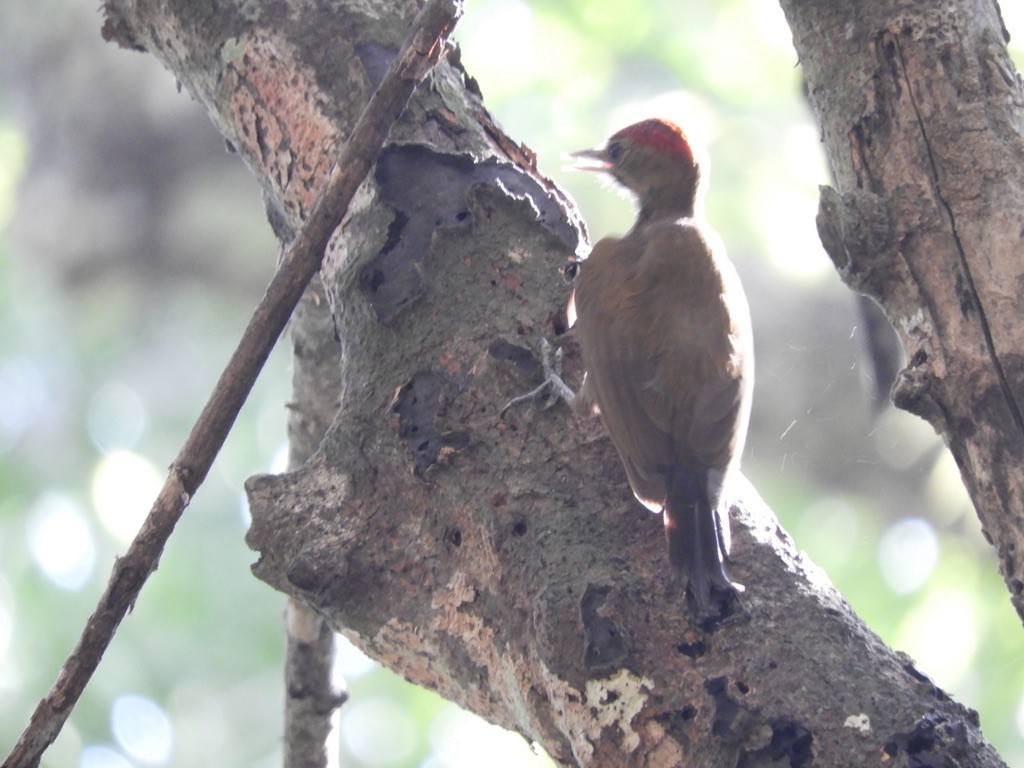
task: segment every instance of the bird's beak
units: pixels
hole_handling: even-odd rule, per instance
[[[572,170],[598,172],[610,170],[614,165],[607,153],[605,148],[599,149],[588,149],[564,154],[563,158],[572,162],[564,167],[568,170]]]

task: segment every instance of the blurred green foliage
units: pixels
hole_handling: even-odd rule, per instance
[[[745,470],[797,541],[884,640],[911,654],[925,673],[981,715],[984,730],[1010,764],[1024,764],[1024,676],[1019,625],[951,461],[926,424],[890,409],[875,415],[852,301],[817,242],[813,221],[818,185],[829,182],[815,127],[800,96],[800,72],[781,11],[767,0],[621,3],[602,0],[473,0],[458,32],[466,66],[481,84],[488,105],[511,135],[536,149],[541,165],[578,200],[595,238],[628,228],[633,213],[626,201],[586,176],[561,172],[560,153],[602,143],[610,131],[653,113],[676,119],[705,145],[713,163],[707,215],[721,233],[748,287],[758,345],[758,384]],[[5,92],[0,103],[0,752],[12,743],[73,644],[154,480],[177,451],[273,266],[275,252],[252,184],[203,186],[191,175],[166,207],[188,222],[161,225],[181,246],[228,265],[217,280],[187,265],[154,273],[114,266],[111,275],[85,282],[56,256],[43,260],[8,234],[31,210],[31,195],[14,196],[17,184],[45,144],[33,131],[40,121],[18,119],[17,99]],[[210,477],[183,519],[161,564],[44,765],[113,768],[135,765],[268,766],[279,764],[283,599],[249,576],[242,481],[250,474],[282,467],[288,350],[277,351]],[[522,742],[378,668],[343,641],[338,666],[353,693],[340,718],[344,765],[376,768],[545,765]],[[140,67],[137,54],[111,53],[92,28],[72,49],[123,70]],[[167,76],[160,124],[184,102]],[[1024,30],[1024,8],[1006,1],[1002,13],[1010,30]],[[85,99],[107,99],[98,77],[86,85]],[[16,50],[43,49],[54,40],[24,38]],[[0,14],[20,20],[17,1]],[[153,713],[126,694],[156,704]],[[83,193],[77,204],[104,202]],[[71,237],[104,236],[75,229]]]

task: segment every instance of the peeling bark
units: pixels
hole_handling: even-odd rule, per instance
[[[559,273],[582,245],[581,227],[557,190],[536,171],[530,153],[499,132],[455,60],[437,68],[414,100],[327,252],[322,278],[341,345],[339,414],[319,451],[298,472],[248,481],[253,523],[247,541],[260,555],[254,570],[261,579],[315,610],[366,652],[410,679],[541,744],[561,765],[752,766],[1003,765],[980,734],[976,714],[955,703],[865,627],[819,571],[802,556],[751,487],[743,488],[732,509],[734,549],[731,572],[748,590],[719,617],[698,625],[687,610],[684,585],[668,566],[660,520],[634,502],[613,447],[597,421],[578,421],[565,407],[521,409],[499,419],[501,405],[537,382],[536,341],[544,333],[566,347],[567,378],[579,383],[579,358],[562,316],[567,289]],[[296,230],[321,181],[331,146],[347,133],[381,64],[404,34],[412,4],[338,2],[314,12],[295,3],[239,3],[199,9],[187,2],[126,3],[110,0],[108,33],[160,57],[204,106],[262,183],[277,232]],[[851,251],[849,272],[859,271],[864,249],[893,253],[906,243],[876,190],[837,196],[841,241],[868,244]],[[935,317],[911,313],[905,324],[925,340]],[[905,197],[907,210],[922,211],[920,188]],[[902,278],[909,268],[887,267]]]

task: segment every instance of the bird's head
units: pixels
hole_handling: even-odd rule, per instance
[[[700,180],[700,169],[689,142],[679,127],[668,121],[655,118],[635,123],[613,134],[602,148],[571,153],[570,157],[575,160],[574,169],[607,173],[636,195],[640,203],[642,213],[652,214],[663,213],[693,216]]]

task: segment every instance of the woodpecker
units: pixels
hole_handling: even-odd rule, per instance
[[[616,132],[602,148],[572,153],[577,169],[604,172],[636,196],[638,219],[625,237],[601,239],[577,270],[567,315],[580,344],[586,375],[571,404],[577,413],[599,413],[620,456],[636,499],[663,517],[671,565],[687,575],[689,590],[700,614],[707,612],[714,589],[726,594],[744,589],[730,580],[725,568],[730,540],[727,491],[730,477],[737,469],[748,426],[753,378],[753,352],[749,310],[739,279],[716,233],[699,216],[702,199],[701,169],[682,130],[664,119],[647,119]]]

